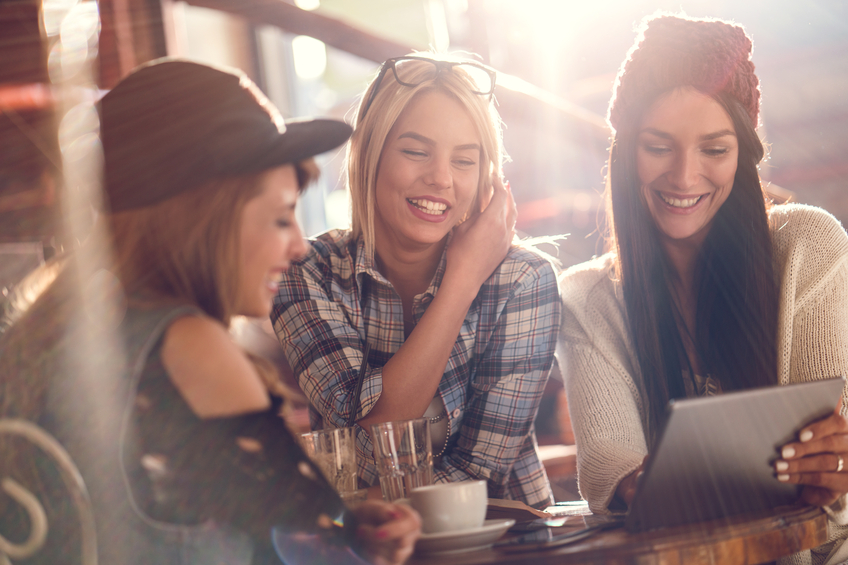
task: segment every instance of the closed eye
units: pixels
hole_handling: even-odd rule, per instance
[[[403,148],[402,153],[409,156],[418,158],[422,158],[427,156],[426,152],[418,150],[408,149],[404,149]]]
[[[654,155],[663,155],[669,152],[670,148],[666,146],[660,145],[649,145],[645,144],[647,145],[643,145],[643,149],[647,152]]]
[[[703,150],[704,153],[709,156],[714,156],[716,157],[724,155],[729,152],[729,148],[725,147],[712,147]]]

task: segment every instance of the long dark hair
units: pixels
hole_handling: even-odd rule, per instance
[[[764,155],[764,148],[745,109],[731,97],[719,93],[713,97],[725,110],[733,122],[739,145],[738,164],[732,189],[727,199],[718,211],[696,261],[697,301],[695,335],[691,336],[703,371],[719,380],[723,391],[771,385],[777,383],[777,326],[778,292],[774,271],[767,211],[770,203],[761,185],[757,167]],[[646,438],[651,446],[669,400],[686,396],[682,371],[690,368],[677,321],[681,317],[673,301],[670,287],[671,267],[660,243],[657,229],[641,198],[636,162],[637,119],[630,119],[617,130],[611,147],[607,185],[607,205],[610,249],[615,252],[616,275],[621,283],[629,326],[641,373],[641,389],[646,396],[647,414],[642,415]]]

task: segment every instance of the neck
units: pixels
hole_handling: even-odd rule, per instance
[[[671,294],[681,317],[678,321],[681,334],[686,352],[693,370],[698,371],[698,361],[692,338],[695,334],[695,329],[697,313],[697,290],[695,279],[698,256],[701,250],[703,237],[695,239],[691,238],[686,240],[663,240],[662,244],[671,268],[671,276],[669,281]]]
[[[694,298],[694,283],[697,260],[702,248],[707,231],[704,231],[684,240],[674,240],[666,238],[661,238],[660,242],[672,269],[673,278],[672,283],[678,292],[682,292],[689,299]]]
[[[427,289],[438,267],[446,243],[447,237],[434,244],[419,244],[411,245],[407,243],[402,244],[394,238],[384,233],[376,233],[375,238],[375,260],[377,268],[393,286],[404,301],[411,300],[414,296],[423,292]]]

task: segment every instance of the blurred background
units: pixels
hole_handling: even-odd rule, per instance
[[[754,40],[754,59],[763,89],[760,134],[771,149],[760,170],[775,198],[823,206],[844,223],[848,220],[848,95],[848,0],[674,0],[239,0],[0,0],[0,291],[5,298],[12,286],[37,265],[86,237],[98,198],[99,159],[96,115],[92,104],[137,64],[169,54],[243,69],[287,116],[326,115],[349,119],[360,95],[384,59],[418,50],[464,51],[499,70],[496,101],[506,125],[505,146],[512,160],[503,169],[519,207],[518,229],[526,236],[569,234],[554,252],[565,267],[603,252],[603,176],[610,136],[604,118],[615,74],[635,36],[635,28],[642,17],[661,9],[731,19],[744,25]],[[343,150],[320,158],[324,173],[318,186],[305,193],[299,212],[307,236],[349,224],[348,200],[342,180]],[[558,392],[547,399],[537,424],[542,443],[572,443],[564,397]],[[272,356],[277,343],[253,324],[240,329],[245,339]],[[573,451],[558,452],[550,469],[565,478],[573,475]],[[560,483],[566,491],[574,487],[567,480]],[[558,500],[574,495],[560,490]]]
[[[609,135],[603,119],[616,70],[633,41],[639,19],[659,9],[732,19],[744,25],[755,41],[754,58],[763,88],[761,136],[770,144],[770,156],[760,170],[777,197],[823,206],[843,221],[848,220],[848,159],[844,156],[848,132],[848,3],[843,0],[769,1],[551,0],[107,0],[3,0],[0,4],[0,238],[4,244],[0,289],[31,268],[41,245],[48,255],[66,244],[54,218],[62,199],[62,162],[72,141],[59,142],[57,135],[66,113],[87,100],[78,93],[109,88],[137,64],[166,54],[243,68],[287,116],[324,115],[347,117],[382,60],[416,50],[465,51],[500,70],[497,101],[506,126],[505,146],[512,160],[504,168],[519,205],[519,228],[524,235],[571,234],[560,244],[559,257],[566,266],[602,252],[599,227],[604,222],[600,205]],[[342,152],[325,159],[322,185],[306,194],[300,213],[308,235],[348,224],[347,196],[340,181]]]

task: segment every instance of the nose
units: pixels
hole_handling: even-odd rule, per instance
[[[693,187],[699,182],[701,175],[699,158],[695,155],[687,151],[683,151],[677,156],[672,166],[672,168],[667,174],[667,178],[672,185],[679,190],[684,191]]]
[[[296,260],[301,258],[308,252],[308,245],[306,240],[303,236],[299,223],[295,222],[294,227],[294,233],[290,243],[288,251],[289,256],[288,260]]]
[[[439,190],[444,190],[452,187],[452,174],[449,157],[443,157],[439,156],[432,159],[424,180],[430,186]]]

